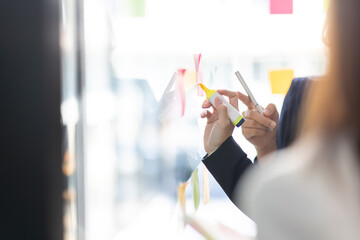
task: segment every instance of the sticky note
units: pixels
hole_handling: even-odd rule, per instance
[[[291,82],[294,77],[294,71],[290,69],[283,69],[281,70],[277,70],[269,71],[269,77],[271,85],[271,89],[273,94],[286,94],[290,86]]]
[[[324,0],[324,12],[326,13],[328,11],[329,5],[330,0]]]
[[[120,16],[140,17],[144,17],[145,15],[145,0],[123,0],[122,2],[118,1],[119,7],[118,9],[119,11]]]
[[[188,183],[189,182],[183,182],[185,183],[181,183],[178,187],[177,191],[178,195],[178,200],[180,204],[181,210],[182,208],[183,213],[185,213],[186,200],[186,196],[185,193],[186,187]]]
[[[187,92],[189,90],[194,88],[195,85],[196,87],[196,81],[197,83],[196,76],[196,72],[193,70],[190,69],[186,70],[186,71],[184,75],[184,84],[185,92]]]
[[[209,203],[210,199],[209,186],[209,174],[208,170],[204,164],[203,169],[203,199],[204,205],[208,203]]]
[[[292,14],[293,12],[293,0],[270,0],[270,13],[273,14]]]
[[[194,205],[195,210],[197,210],[199,206],[200,200],[199,180],[198,177],[198,169],[195,169],[192,174],[191,176],[192,192],[193,199]]]
[[[202,63],[201,54],[193,54],[194,62],[195,62],[196,78],[197,90],[198,96],[203,96],[203,92],[200,86],[198,85],[201,83],[203,83],[203,78]]]
[[[178,69],[177,74],[177,82],[176,87],[177,85],[177,91],[179,95],[180,99],[181,109],[181,116],[184,116],[185,108],[185,96],[184,81],[184,77],[186,69]]]

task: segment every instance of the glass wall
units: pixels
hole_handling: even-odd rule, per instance
[[[284,94],[272,94],[268,71],[283,69],[292,69],[296,77],[321,75],[325,72],[326,52],[322,40],[322,32],[325,16],[322,0],[294,0],[293,14],[270,15],[269,0],[84,0],[86,105],[85,148],[85,173],[86,239],[177,239],[188,237],[202,239],[195,231],[179,225],[177,191],[178,184],[188,180],[193,170],[199,167],[200,180],[202,176],[201,160],[205,153],[202,143],[202,136],[205,120],[200,119],[201,105],[206,97],[198,96],[195,83],[196,73],[193,55],[201,53],[203,80],[208,87],[243,91],[233,72],[240,71],[260,104],[275,103],[280,112]],[[219,220],[249,235],[254,235],[256,230],[254,224],[232,205],[214,179],[210,175],[210,203],[204,206],[201,202],[197,215],[208,219]],[[177,86],[170,81],[177,69],[187,69],[183,78],[184,96],[177,96]],[[255,150],[243,137],[240,129],[235,129],[234,137],[252,159],[256,156]],[[190,185],[187,190],[188,206],[191,199]],[[76,114],[71,114],[73,119],[68,121],[76,121]],[[245,106],[241,105],[240,110],[245,110]],[[72,101],[69,95],[68,102]]]

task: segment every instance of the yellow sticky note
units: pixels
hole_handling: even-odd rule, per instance
[[[324,12],[326,13],[329,7],[329,1],[331,0],[324,0]]]
[[[283,69],[281,70],[277,70],[269,71],[269,77],[271,85],[271,89],[273,94],[286,94],[290,86],[291,82],[294,77],[294,71],[290,69]]]
[[[205,166],[204,164],[203,169],[204,167],[203,174],[203,197],[204,205],[208,203],[209,203],[210,199],[209,186],[209,175],[208,170]]]
[[[186,183],[181,183],[178,187],[177,194],[178,192],[178,200],[180,204],[181,208],[184,214],[185,212],[186,197],[185,193],[186,187],[187,186],[188,182],[184,182]]]

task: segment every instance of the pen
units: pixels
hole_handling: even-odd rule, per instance
[[[251,101],[258,112],[263,116],[264,116],[263,111],[261,107],[257,102],[255,98],[247,85],[243,78],[239,72],[240,71],[236,71],[235,74],[243,87],[250,98]],[[273,132],[273,128],[269,128],[271,132],[272,130]]]
[[[245,90],[248,95],[254,106],[261,115],[263,115],[263,112],[261,107],[257,102],[252,93],[248,87],[246,83],[239,72],[240,71],[236,71],[235,74]]]

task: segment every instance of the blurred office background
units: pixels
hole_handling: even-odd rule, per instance
[[[203,239],[194,229],[182,225],[177,193],[179,183],[187,181],[194,169],[199,168],[201,191],[203,167],[200,160],[205,154],[202,143],[202,136],[205,120],[200,119],[201,105],[206,96],[198,96],[194,80],[196,75],[193,54],[202,53],[203,82],[208,86],[215,89],[222,88],[243,91],[233,72],[240,71],[260,104],[264,106],[271,102],[275,103],[280,113],[284,94],[273,94],[268,72],[275,70],[292,69],[295,77],[318,76],[324,74],[326,63],[326,49],[322,40],[322,32],[325,19],[324,0],[293,0],[293,14],[270,14],[268,0],[72,0],[36,0],[42,7],[32,12],[38,6],[34,3],[30,9],[24,5],[17,14],[31,12],[13,23],[17,30],[27,36],[18,39],[37,36],[25,45],[14,42],[10,50],[1,49],[7,54],[18,49],[24,65],[28,64],[27,71],[11,72],[23,80],[38,71],[32,80],[40,84],[25,82],[23,91],[37,87],[39,96],[26,95],[29,106],[23,109],[32,109],[31,100],[44,105],[39,111],[29,112],[35,119],[29,118],[28,129],[33,136],[41,137],[30,126],[34,124],[46,133],[56,132],[55,136],[49,134],[37,141],[26,140],[23,144],[40,142],[48,152],[54,153],[53,159],[45,154],[38,168],[44,170],[35,184],[45,185],[51,194],[41,201],[47,203],[56,197],[50,181],[43,184],[50,174],[54,178],[63,201],[58,200],[56,205],[47,204],[45,209],[53,209],[63,203],[64,240],[131,239]],[[253,236],[257,233],[255,224],[233,205],[210,175],[210,203],[204,206],[202,202],[195,216],[213,222],[221,222],[247,235]],[[174,73],[181,68],[186,68],[184,80],[185,96],[185,110],[182,117],[179,108],[181,102],[176,96],[176,86],[165,92]],[[256,156],[255,150],[243,137],[240,129],[235,129],[234,137],[252,159]],[[54,52],[56,62],[48,61],[51,51],[34,51],[33,42],[39,42],[37,49],[55,47],[48,42],[59,44],[58,52]],[[191,183],[186,190],[188,212],[193,214],[191,188]],[[15,133],[10,129],[17,129],[16,121],[8,120],[9,136]],[[59,224],[59,210],[48,219]],[[30,31],[24,31],[19,26],[27,21],[34,24],[28,26]],[[42,74],[42,68],[33,67],[39,63],[47,74]],[[29,170],[29,180],[36,173]],[[31,30],[44,25],[39,32]],[[52,126],[47,120],[51,113]],[[8,88],[16,89],[16,82]],[[61,167],[62,177],[56,167]],[[240,112],[246,109],[240,104]],[[49,236],[58,232],[50,231]],[[21,103],[14,101],[14,106]]]

